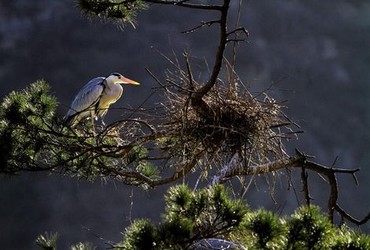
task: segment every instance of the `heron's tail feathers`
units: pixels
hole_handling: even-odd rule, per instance
[[[76,118],[79,116],[75,115],[66,115],[64,118],[64,122],[66,126],[68,126],[72,128],[76,126],[79,122],[80,121]]]

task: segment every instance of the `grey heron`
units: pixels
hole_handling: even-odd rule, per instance
[[[126,84],[139,85],[141,84],[125,77],[119,73],[112,73],[107,77],[97,77],[91,80],[85,85],[82,87],[75,97],[66,115],[65,120],[68,125],[72,127],[76,126],[78,124],[83,120],[89,118],[93,119],[97,119],[98,117],[103,118],[107,112],[110,105],[116,102],[121,96],[123,92],[123,87],[119,84]]]

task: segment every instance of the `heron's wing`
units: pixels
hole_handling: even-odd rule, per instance
[[[103,85],[105,78],[103,77],[98,77],[91,80],[85,85],[83,86],[74,99],[66,116],[66,120],[71,119],[71,117],[78,116],[84,116],[94,109],[95,104],[98,102],[104,89],[104,83]]]

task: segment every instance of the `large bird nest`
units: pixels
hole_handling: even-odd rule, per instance
[[[199,101],[195,102],[192,98],[193,94],[198,88],[196,82],[191,82],[191,88],[181,88],[176,84],[176,91],[171,91],[167,88],[167,96],[170,104],[164,105],[168,109],[169,121],[164,127],[172,139],[172,153],[188,157],[198,152],[214,153],[231,156],[237,153],[245,160],[255,164],[260,164],[264,163],[287,156],[284,149],[283,140],[290,137],[294,133],[290,128],[293,124],[282,111],[283,106],[262,92],[254,96],[243,87],[242,91],[236,87],[236,84],[223,84],[216,85]]]

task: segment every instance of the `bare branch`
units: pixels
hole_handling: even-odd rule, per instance
[[[285,159],[277,160],[263,165],[245,166],[234,164],[232,168],[227,168],[227,170],[219,174],[219,181],[222,182],[235,176],[245,175],[249,175],[253,176],[273,172],[285,168],[291,168],[302,167],[302,180],[305,199],[307,204],[310,204],[311,199],[308,188],[308,183],[306,169],[308,169],[322,175],[326,176],[330,186],[330,193],[328,201],[328,217],[333,224],[334,218],[334,211],[337,210],[342,216],[355,223],[357,222],[341,209],[337,203],[338,197],[338,187],[336,173],[350,174],[354,176],[355,173],[359,171],[359,169],[354,169],[334,168],[325,166],[312,161],[308,160],[309,156],[302,153],[297,150],[295,156]],[[365,223],[370,215],[363,220],[360,221]]]
[[[188,52],[187,54],[185,51],[184,55],[186,63],[187,72],[189,81],[189,85],[188,88],[192,91],[194,91],[194,80],[190,64]]]
[[[231,0],[224,0],[224,3],[221,9],[220,8],[221,13],[220,20],[220,38],[218,48],[216,54],[215,62],[213,68],[211,75],[207,83],[199,89],[192,99],[193,103],[199,103],[201,98],[216,84],[218,76],[222,66],[222,63],[225,49],[227,42],[227,19],[230,1]]]
[[[303,187],[304,198],[306,202],[306,205],[310,205],[310,202],[312,198],[310,195],[308,184],[308,174],[305,168],[306,167],[302,167],[301,174],[301,178],[303,186],[302,189]]]
[[[216,10],[220,11],[222,10],[222,6],[217,5],[205,4],[197,4],[189,3],[189,1],[183,1],[185,0],[180,1],[172,0],[145,0],[145,2],[156,4],[170,5],[183,7],[195,9],[208,10]]]
[[[342,217],[353,223],[357,225],[361,225],[367,223],[370,219],[370,211],[362,220],[356,219],[352,216],[350,215],[343,209],[337,204],[336,204],[334,208]]]
[[[145,69],[150,76],[162,87],[166,90],[165,86],[164,85],[148,68],[145,68]]]
[[[227,36],[229,36],[233,34],[241,33],[243,34],[247,37],[249,37],[249,33],[247,29],[244,27],[240,27],[238,28],[237,28],[227,33]]]
[[[205,152],[201,151],[199,152],[193,156],[193,158],[182,167],[169,177],[163,179],[152,181],[151,184],[153,186],[158,186],[166,184],[171,183],[187,175],[190,171],[194,169],[194,166],[198,165],[196,163],[200,160],[203,155],[203,153]]]
[[[220,20],[214,20],[205,22],[204,21],[199,25],[190,29],[183,31],[180,33],[186,34],[191,33],[205,26],[208,26],[209,27],[216,23],[220,23]]]

